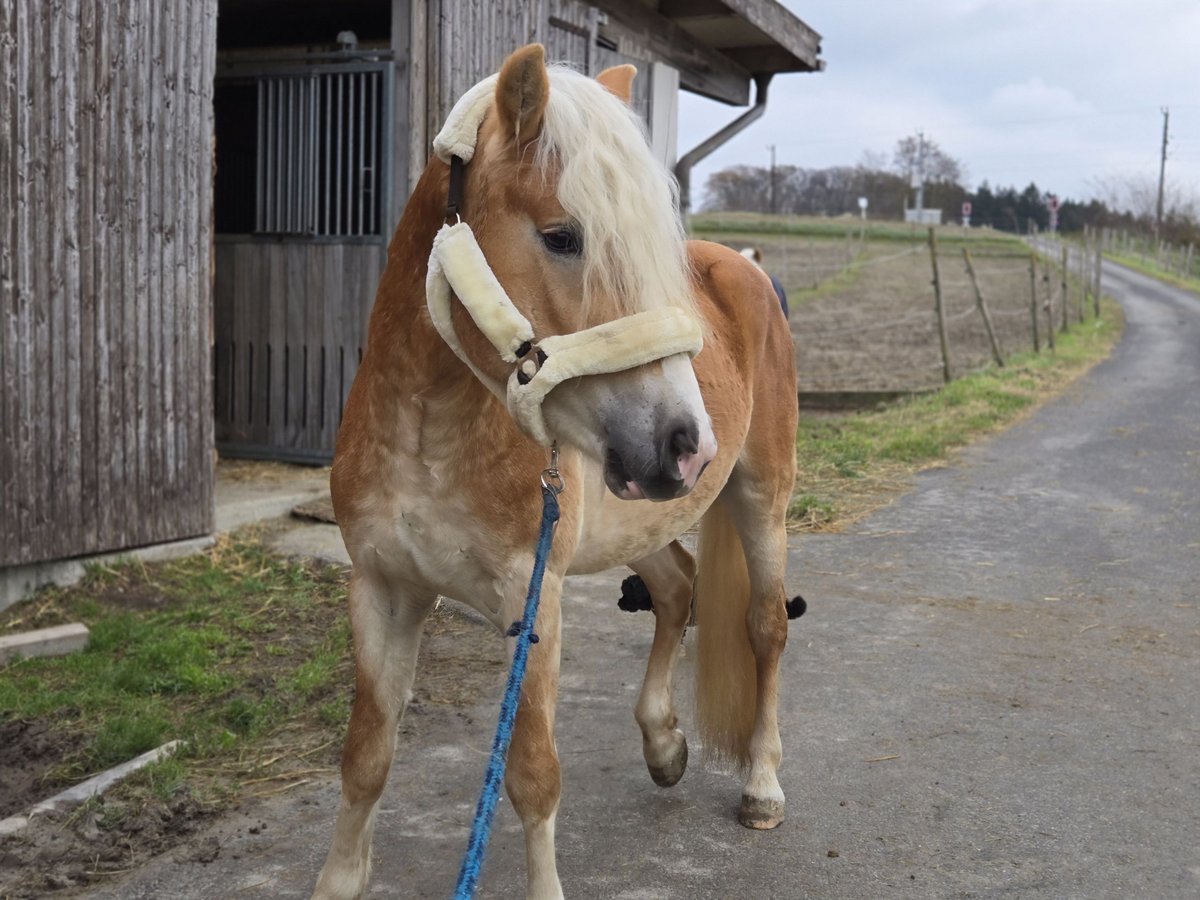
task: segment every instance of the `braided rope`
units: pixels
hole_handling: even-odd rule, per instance
[[[538,640],[533,632],[545,569],[555,526],[559,518],[559,504],[554,490],[543,485],[543,512],[532,574],[521,621],[513,625],[507,634],[516,637],[516,644],[482,788],[454,896],[455,900],[469,900],[473,897],[480,873],[504,774],[508,748],[511,742],[530,645]]]

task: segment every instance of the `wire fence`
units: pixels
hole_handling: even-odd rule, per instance
[[[936,388],[950,379],[1002,360],[1021,350],[1050,350],[1057,335],[1071,323],[1098,313],[1100,240],[1075,249],[1040,240],[1030,248],[969,241],[939,246],[931,233],[927,241],[894,249],[894,244],[815,239],[785,235],[755,235],[755,244],[762,251],[764,268],[781,279],[788,291],[802,296],[791,304],[790,321],[796,347],[801,395],[825,392],[905,392]]]

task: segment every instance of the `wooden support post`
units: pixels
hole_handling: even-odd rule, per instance
[[[1045,297],[1042,306],[1047,322],[1047,347],[1052,353],[1055,349],[1055,326],[1053,306],[1053,291],[1050,278],[1051,271],[1049,263],[1043,269],[1042,279]]]
[[[1040,347],[1038,321],[1036,254],[1031,252],[1029,272],[1030,276],[1031,293],[1030,302],[1033,348],[1035,352],[1040,352]]]
[[[1094,275],[1093,300],[1094,314],[1096,318],[1100,317],[1101,282],[1102,276],[1102,248],[1097,243],[1094,262]]]
[[[1069,326],[1068,311],[1069,307],[1068,290],[1068,268],[1069,262],[1068,249],[1064,243],[1061,249],[1061,275],[1060,294],[1062,311],[1061,322],[1061,330],[1065,331]]]
[[[952,379],[950,366],[944,308],[937,262],[937,247],[935,229],[931,226],[928,230],[928,240],[931,254],[932,280],[935,297],[935,306],[938,328],[944,382],[949,383]]]
[[[964,247],[963,252],[964,259],[974,292],[977,307],[982,317],[989,340],[995,362],[1000,367],[1004,367],[1004,359],[993,326],[989,312],[981,293],[968,248]]]

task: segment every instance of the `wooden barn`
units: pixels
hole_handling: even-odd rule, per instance
[[[0,568],[175,540],[212,530],[214,449],[227,455],[322,463],[331,458],[343,403],[361,356],[366,324],[392,229],[444,117],[458,96],[522,44],[541,41],[551,57],[590,72],[624,61],[639,66],[636,100],[660,157],[674,164],[677,91],[690,90],[735,106],[750,104],[753,85],[759,115],[771,74],[820,70],[820,36],[772,0],[35,0],[0,3],[0,532]]]

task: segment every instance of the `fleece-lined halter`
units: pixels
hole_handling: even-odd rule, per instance
[[[696,318],[682,309],[671,307],[637,313],[577,332],[535,339],[531,324],[516,308],[491,269],[467,222],[443,225],[435,237],[429,261],[426,286],[427,304],[433,324],[445,342],[491,392],[505,404],[510,414],[525,433],[545,447],[553,443],[542,413],[542,402],[554,387],[571,378],[622,371],[684,352],[693,358],[702,348],[702,330]],[[473,158],[480,126],[493,98],[498,76],[493,75],[471,88],[454,106],[443,129],[434,140],[435,155],[451,166],[451,194],[447,218],[456,217],[463,166]],[[451,315],[451,296],[456,296],[503,360],[514,366],[506,385],[496,381],[476,366],[464,351],[454,330]]]

